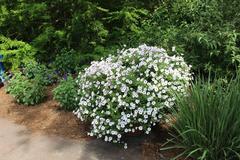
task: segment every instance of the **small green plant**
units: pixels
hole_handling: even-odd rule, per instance
[[[233,160],[240,159],[240,120],[239,116],[240,110],[239,103],[240,105],[240,77],[235,80],[232,80],[228,86],[219,80],[212,83],[208,82],[199,81],[192,85],[191,89],[189,91],[189,95],[185,97],[178,96],[177,101],[177,106],[179,107],[179,111],[176,115],[177,122],[173,125],[175,130],[173,142],[177,145],[173,147],[182,148],[185,150],[184,154],[188,157],[192,157],[200,160]]]
[[[56,87],[53,92],[54,94],[54,99],[57,100],[60,104],[62,109],[69,111],[72,111],[77,108],[76,95],[77,97],[77,86],[75,80],[70,76],[68,76],[66,80],[62,80],[59,85],[59,86]]]
[[[29,79],[20,73],[16,73],[8,82],[8,84],[6,90],[9,93],[15,98],[18,103],[26,105],[34,105],[39,103],[43,100],[44,96],[44,89],[45,89],[41,82],[41,78],[40,77],[36,77],[33,79]]]

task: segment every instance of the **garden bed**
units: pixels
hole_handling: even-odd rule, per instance
[[[18,124],[26,126],[32,133],[36,134],[40,134],[55,135],[67,138],[79,140],[79,141],[86,140],[90,140],[94,138],[88,136],[87,133],[89,129],[89,125],[81,121],[75,116],[70,112],[66,112],[59,109],[59,105],[52,97],[52,89],[55,87],[53,86],[47,88],[47,96],[43,103],[39,104],[35,106],[28,106],[20,105],[15,102],[13,97],[5,92],[4,87],[0,89],[0,117],[3,117],[13,121]],[[141,135],[139,139],[142,144],[142,152],[144,160],[155,160],[162,159],[168,157],[174,157],[179,151],[165,151],[163,152],[159,150],[164,142],[165,143],[168,136],[167,130],[163,130],[156,127],[151,135],[147,136]],[[139,138],[130,136],[130,138]]]

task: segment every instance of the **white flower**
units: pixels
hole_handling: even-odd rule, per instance
[[[120,139],[122,136],[123,135],[119,134],[116,136]]]
[[[108,141],[108,136],[105,136],[105,139],[103,140]]]
[[[102,125],[101,130],[105,130],[105,127],[103,126]]]
[[[124,145],[124,149],[127,149],[128,147],[126,142]]]
[[[140,100],[136,99],[135,102],[137,104],[141,103],[140,102]]]
[[[153,100],[152,105],[155,105],[157,103],[154,101]]]
[[[110,138],[109,136],[108,141],[111,142],[113,138],[111,136]]]
[[[176,51],[176,47],[174,45],[172,48],[173,53],[174,52]]]
[[[122,92],[124,93],[128,91],[128,88],[124,83],[121,87],[121,92]]]

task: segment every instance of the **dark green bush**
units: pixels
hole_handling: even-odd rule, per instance
[[[50,17],[47,4],[43,2],[32,1],[24,0],[1,0],[0,3],[0,34],[2,34],[8,37],[15,39],[15,38],[20,39],[24,41],[30,42],[38,35],[42,32],[47,25],[47,22],[50,21]]]
[[[183,148],[185,155],[198,159],[207,160],[233,160],[240,159],[240,120],[239,116],[240,110],[239,103],[240,105],[240,80],[239,78],[230,82],[229,86],[218,80],[212,83],[208,82],[198,81],[190,88],[188,96],[184,97],[178,97],[177,102],[177,106],[179,107],[179,111],[176,115],[176,123],[174,124],[175,136],[172,142],[176,143],[176,148]]]
[[[66,80],[62,80],[58,86],[53,90],[54,95],[54,99],[58,101],[60,104],[62,109],[69,111],[73,111],[77,106],[76,98],[77,94],[77,86],[75,80],[70,76],[68,76]]]
[[[154,5],[160,3],[153,0],[128,1],[111,1],[75,0],[56,0],[54,1],[50,0],[38,1],[16,0],[12,1],[8,0],[1,0],[0,5],[0,33],[8,37],[28,42],[32,44],[37,50],[37,58],[42,61],[52,61],[59,52],[64,48],[77,50],[80,53],[84,53],[91,56],[93,50],[99,45],[107,47],[121,43],[122,44],[129,40],[130,35],[140,32],[141,28],[141,23],[147,16],[148,10],[152,10]]]
[[[92,52],[88,54],[86,52],[85,54],[77,52],[78,51],[73,50],[63,49],[60,54],[57,55],[51,66],[52,66],[52,68],[62,75],[67,74],[76,74],[87,65],[88,65],[93,61],[99,60],[104,57],[110,54],[115,54],[117,49],[116,48],[118,47],[113,46],[106,48],[100,45],[97,45]]]
[[[44,96],[44,89],[45,89],[41,82],[41,80],[39,77],[35,77],[35,78],[30,80],[26,77],[20,73],[16,73],[8,82],[7,89],[6,87],[7,92],[11,94],[16,100],[18,103],[26,105],[34,105],[39,103],[43,100]]]
[[[235,68],[240,64],[240,0],[188,0],[163,0],[159,1],[153,0],[129,0],[119,1],[115,0],[111,1],[107,0],[50,0],[38,1],[16,0],[12,1],[8,0],[0,0],[0,34],[13,39],[17,39],[29,43],[37,49],[36,57],[39,62],[52,62],[58,54],[62,54],[62,49],[71,50],[75,50],[80,58],[80,66],[88,64],[97,57],[103,56],[100,54],[96,55],[96,50],[101,46],[104,50],[108,50],[117,45],[119,49],[125,44],[129,47],[135,47],[143,43],[153,46],[160,46],[169,50],[174,46],[179,53],[183,53],[186,61],[193,66],[194,71],[206,74],[210,70],[222,75],[231,74],[235,74]]]
[[[41,82],[44,86],[49,85],[57,81],[58,77],[54,70],[49,68],[42,64],[40,64],[36,62],[32,62],[24,65],[23,71],[22,71],[25,76],[29,79],[33,79],[37,77],[41,79]]]
[[[61,48],[67,47],[67,43],[66,32],[63,30],[59,30],[53,27],[46,27],[41,34],[40,34],[33,40],[31,44],[36,48],[37,48],[38,52],[37,51],[36,57],[39,61],[44,62],[49,62],[53,61],[58,52],[59,52],[63,49]]]
[[[79,68],[80,60],[80,53],[79,55],[76,51],[72,50],[68,51],[66,50],[62,50],[61,54],[58,54],[55,59],[52,65],[56,70],[62,74],[71,73],[76,73],[78,66]]]

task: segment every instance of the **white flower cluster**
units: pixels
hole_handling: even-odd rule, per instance
[[[77,99],[79,107],[74,113],[82,120],[91,120],[92,129],[89,135],[104,139],[106,141],[116,143],[121,143],[123,135],[130,132],[142,131],[147,134],[151,132],[151,127],[163,119],[166,114],[171,112],[171,108],[174,107],[175,99],[171,91],[176,91],[185,95],[185,90],[188,86],[191,79],[190,68],[184,61],[182,57],[176,56],[169,56],[164,49],[145,45],[138,46],[140,47],[121,50],[117,56],[111,56],[98,62],[92,62],[91,66],[85,69],[85,73],[80,73],[77,82],[78,86],[79,86]]]

